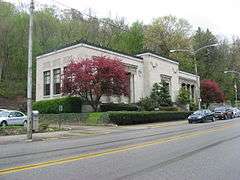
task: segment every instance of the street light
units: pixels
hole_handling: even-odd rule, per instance
[[[234,88],[235,90],[235,105],[237,105],[238,96],[237,83],[235,78]],[[230,73],[239,75],[240,77],[240,72],[234,71],[235,70],[230,70],[228,71],[224,71],[224,74]]]
[[[214,43],[216,44],[212,44],[201,47],[200,48],[196,50],[182,49],[174,49],[170,50],[170,53],[177,52],[189,52],[191,54],[196,55],[196,53],[203,49],[210,47],[215,47],[219,45],[218,43]]]
[[[195,73],[197,80],[196,78],[197,84],[197,97],[198,105],[198,109],[201,109],[201,104],[200,91],[200,87],[198,74],[198,70],[196,60],[196,54],[203,49],[211,47],[215,47],[219,45],[218,43],[214,43],[216,44],[212,44],[201,47],[200,48],[196,50],[182,49],[174,49],[170,50],[170,53],[179,52],[187,52],[191,54],[192,56],[193,54],[194,59],[194,63]]]
[[[234,73],[240,75],[240,72],[232,70],[228,71],[224,71],[225,74],[230,73]]]

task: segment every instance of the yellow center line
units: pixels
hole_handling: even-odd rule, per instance
[[[167,137],[156,140],[146,142],[132,145],[128,145],[116,148],[114,148],[98,152],[92,153],[81,154],[77,156],[75,156],[54,160],[52,160],[44,162],[39,163],[20,166],[10,167],[11,168],[0,169],[0,176],[3,175],[9,174],[22,171],[29,170],[46,167],[50,166],[63,164],[81,160],[86,159],[88,159],[102,156],[107,155],[123,152],[131,150],[138,149],[146,147],[155,145],[174,141],[182,139],[184,139],[201,135],[206,134],[212,132],[220,131],[231,127],[234,125],[232,124],[230,125],[225,125],[221,127],[214,128],[196,132],[186,133],[169,137]]]
[[[184,122],[175,123],[172,124],[170,123],[159,124],[146,126],[149,128],[158,128],[165,127],[169,127],[173,126],[173,127],[184,124],[187,124],[187,121],[183,121]]]

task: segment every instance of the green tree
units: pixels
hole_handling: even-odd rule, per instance
[[[144,44],[145,48],[159,53],[165,56],[169,57],[170,50],[173,49],[185,49],[190,47],[191,25],[184,19],[178,19],[177,17],[173,16],[166,16],[155,19],[151,24],[147,26],[144,35]]]
[[[181,88],[179,92],[178,98],[178,102],[184,105],[185,105],[190,103],[190,95],[189,91],[184,88]]]
[[[156,103],[156,107],[163,106],[171,106],[172,104],[171,97],[169,93],[169,84],[164,81],[160,82],[162,83],[155,83],[153,86],[152,91],[150,96],[152,100],[153,99]]]
[[[226,40],[219,41],[215,35],[208,29],[205,31],[200,28],[199,27],[193,37],[192,43],[195,50],[206,45],[218,43],[219,45],[216,47],[212,47],[205,49],[203,49],[196,54],[196,58],[198,67],[198,74],[200,75],[201,79],[208,79],[215,80],[220,85],[221,89],[223,89],[226,99],[230,99],[234,98],[234,77],[223,73],[226,69],[237,70],[233,67],[238,67],[234,65],[236,64],[237,66],[237,62],[234,57],[234,56],[231,55],[231,49],[228,44],[228,41]]]
[[[217,47],[210,47],[201,50],[196,54],[196,58],[198,66],[199,75],[204,79],[207,78],[211,78],[213,71],[211,70],[216,69],[214,68],[220,64],[216,64],[216,62],[220,59],[217,59],[218,54],[217,49]],[[218,43],[218,41],[217,39],[209,29],[208,29],[205,31],[200,28],[198,28],[192,39],[193,39],[192,42],[193,49],[196,50],[207,45]]]
[[[134,22],[130,27],[128,31],[122,33],[120,38],[119,41],[118,45],[118,49],[126,53],[132,54],[136,54],[142,51],[143,49],[144,32],[143,31],[143,24],[139,22]]]

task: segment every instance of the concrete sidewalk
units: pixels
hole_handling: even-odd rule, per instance
[[[83,126],[63,125],[64,129],[69,129],[65,131],[61,131],[42,133],[34,133],[33,136],[33,141],[46,141],[59,139],[76,138],[76,137],[81,138],[100,135],[108,134],[113,133],[119,133],[129,131],[140,130],[154,128],[162,128],[180,125],[187,124],[187,122],[185,121],[179,121],[175,122],[154,123],[148,124],[135,125],[127,126]],[[22,135],[6,136],[0,136],[0,145],[8,145],[6,144],[25,142],[27,141],[26,136],[26,134]]]
[[[97,135],[110,133],[118,128],[115,127],[101,126],[100,127],[96,126],[64,126],[64,129],[68,129],[67,130],[51,132],[41,133],[34,133],[33,136],[33,140],[31,141],[44,141],[58,139],[65,139],[75,137],[87,137]],[[0,145],[4,145],[14,143],[22,142],[27,141],[26,136],[26,134],[21,134],[23,135],[2,136],[0,136]]]

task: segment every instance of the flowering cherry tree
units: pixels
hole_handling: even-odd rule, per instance
[[[202,80],[201,83],[201,98],[204,104],[205,102],[208,107],[210,103],[215,102],[223,102],[224,100],[224,95],[223,91],[222,91],[217,83],[213,80]]]
[[[112,59],[108,57],[102,56],[92,56],[94,57],[83,59],[79,59],[70,63],[65,69],[62,80],[63,83],[62,90],[63,95],[78,96],[82,97],[86,101],[90,104],[96,112],[100,103],[100,99],[104,94],[109,96],[114,94],[115,95],[123,95],[127,96],[129,92],[128,93],[129,82],[127,72],[122,62],[116,59]]]

